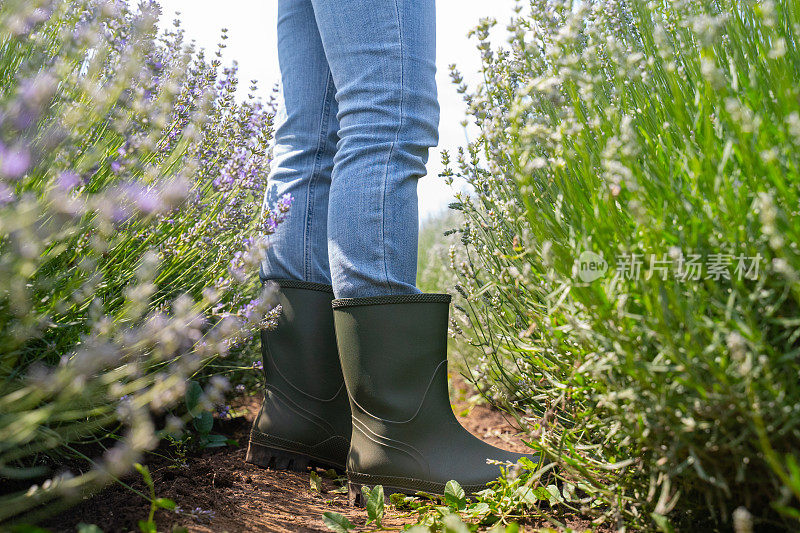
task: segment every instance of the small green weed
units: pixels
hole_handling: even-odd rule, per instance
[[[177,507],[176,503],[172,500],[167,498],[157,498],[155,492],[155,486],[148,467],[138,463],[133,466],[139,472],[148,488],[150,496],[150,510],[147,520],[138,520],[138,527],[142,533],[158,533],[154,519],[156,510],[160,508],[174,511]]]
[[[332,512],[325,512],[323,515],[323,523],[332,531],[339,533],[346,533],[354,529],[355,525],[350,522],[346,517],[338,513]]]
[[[223,435],[211,433],[214,419],[207,401],[206,402],[203,390],[199,383],[195,381],[190,381],[187,387],[185,398],[185,405],[188,412],[191,417],[191,425],[196,433],[192,434],[190,433],[185,436],[186,443],[190,448],[201,449],[219,447],[230,445],[237,445],[237,442]]]
[[[556,528],[566,528],[566,524],[553,516],[580,514],[584,506],[597,504],[592,497],[586,496],[589,487],[559,479],[554,473],[553,463],[540,467],[527,459],[521,459],[522,468],[497,463],[503,473],[501,477],[488,485],[486,489],[471,496],[467,495],[461,485],[455,480],[448,481],[441,497],[418,491],[413,497],[397,493],[390,495],[389,500],[394,509],[406,512],[405,518],[413,518],[413,523],[403,526],[402,530],[413,533],[430,532],[450,532],[455,533],[484,531],[513,533],[519,531],[519,521],[537,518],[549,521]],[[379,485],[371,489],[363,486],[362,494],[366,503],[367,520],[365,526],[372,524],[378,529],[388,529],[383,524],[385,512],[383,487]],[[356,527],[343,516],[336,513],[328,512],[323,515],[323,521],[329,529],[336,532],[349,531]]]
[[[382,485],[377,485],[370,490],[367,486],[362,486],[362,494],[367,505],[365,505],[368,519],[365,525],[368,525],[374,522],[377,528],[382,528],[382,523],[385,509],[384,492]]]

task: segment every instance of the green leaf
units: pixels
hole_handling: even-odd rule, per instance
[[[478,502],[467,507],[466,511],[470,517],[475,518],[480,518],[489,513],[491,510],[490,506],[485,502]]]
[[[555,505],[558,503],[563,503],[564,500],[557,486],[553,484],[547,486],[546,490],[549,492],[550,496],[548,500],[551,505]]]
[[[145,520],[139,520],[138,523],[139,528],[142,533],[157,533],[156,525],[153,521]]]
[[[545,487],[539,486],[533,492],[537,499],[542,500],[549,500],[552,496],[551,494]]]
[[[309,481],[311,490],[318,493],[323,493],[323,487],[322,480],[316,472],[312,471],[310,474],[310,478]]]
[[[493,494],[493,490],[489,488],[478,491],[474,493],[472,493],[476,496],[486,498],[491,498]]]
[[[382,527],[382,521],[384,514],[384,507],[385,503],[384,498],[384,491],[382,485],[376,485],[372,490],[368,492],[368,496],[366,500],[366,507],[368,518],[367,524],[368,524],[374,521],[378,527]]]
[[[325,471],[324,471],[322,475],[322,477],[323,477],[334,480],[338,479],[339,477],[338,473],[333,469],[329,469]]]
[[[411,502],[414,502],[414,498],[400,493],[394,493],[389,496],[391,504],[397,509],[411,509]]]
[[[176,502],[168,498],[157,498],[155,501],[155,505],[159,508],[170,510],[174,510],[176,507]]]
[[[213,447],[219,447],[226,446],[229,440],[226,436],[217,434],[207,434],[206,437],[206,443],[204,447],[210,448]]]
[[[796,490],[800,490],[800,464],[799,466],[797,460],[792,454],[786,454],[786,466],[789,471],[790,479],[790,483]]]
[[[443,533],[470,533],[470,530],[457,514],[450,514],[445,516],[442,522],[443,526]]]
[[[26,524],[17,525],[13,526],[8,530],[14,533],[50,533],[50,530],[44,529],[37,526]]]
[[[522,456],[518,461],[521,465],[527,469],[532,472],[538,469],[538,464],[533,462],[532,460],[527,457]]]
[[[566,501],[571,502],[575,501],[577,498],[575,494],[575,485],[571,483],[565,483],[562,492],[564,497]]]
[[[424,525],[420,524],[416,524],[403,530],[406,533],[431,533],[430,528]]]
[[[516,522],[506,525],[501,524],[503,523],[498,523],[486,533],[519,533],[519,526]],[[539,531],[546,531],[544,530],[536,530]]]
[[[87,524],[82,522],[77,525],[77,533],[103,533],[103,531],[97,526],[93,524]]]
[[[202,434],[208,434],[211,430],[213,426],[213,417],[209,411],[204,411],[194,418],[193,423],[194,426],[197,431]]]
[[[466,507],[467,503],[465,492],[459,483],[454,480],[450,480],[445,484],[444,499],[446,504],[454,510],[460,510]]]
[[[323,522],[328,529],[337,533],[347,533],[355,527],[346,517],[338,513],[332,512],[323,512]]]
[[[662,533],[674,533],[674,530],[666,516],[653,512],[650,515],[653,520],[656,524],[659,529]]]
[[[142,477],[144,482],[150,487],[153,483],[152,478],[148,467],[139,463],[134,464],[135,469],[139,472]]]
[[[185,395],[185,402],[188,412],[192,417],[196,417],[200,414],[200,410],[198,408],[199,400],[203,393],[202,388],[198,382],[191,380],[188,384]]]
[[[432,509],[436,510],[441,516],[442,517],[452,514],[451,508],[447,506],[433,506]]]
[[[517,488],[514,493],[514,495],[517,499],[523,503],[530,505],[535,505],[539,499],[549,499],[550,495],[547,491],[547,496],[543,498],[539,497],[530,487],[523,486]]]
[[[172,533],[188,533],[188,529],[186,527],[182,526],[174,526],[172,530]]]
[[[800,520],[800,510],[790,507],[773,503],[771,506],[777,511],[782,514],[796,520]]]

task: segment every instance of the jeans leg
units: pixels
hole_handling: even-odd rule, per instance
[[[328,249],[334,293],[337,298],[412,293],[420,292],[416,285],[418,226],[417,180],[425,174],[429,147],[437,145],[439,114],[435,78],[435,0],[311,0],[327,60],[337,91],[339,140],[333,168],[328,217]]]
[[[259,272],[261,279],[287,278],[327,284],[331,283],[327,241],[328,198],[339,127],[336,115],[335,87],[323,49],[310,0],[278,0],[278,51],[282,85],[281,98],[278,104],[272,166],[264,199],[265,207],[273,206],[280,197],[288,193],[294,199],[286,218],[268,238],[270,245]]]

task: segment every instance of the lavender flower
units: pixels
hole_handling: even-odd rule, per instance
[[[174,510],[175,514],[186,515],[196,520],[204,520],[208,521],[212,520],[215,516],[215,512],[212,510],[205,510],[200,507],[197,507],[189,511],[184,511],[181,507],[177,506]]]
[[[214,407],[219,418],[223,419],[227,419],[231,418],[231,406],[224,404],[218,404]]]
[[[13,190],[4,183],[0,181],[0,207],[8,204],[14,201],[15,197]]]
[[[285,193],[287,194],[282,195],[277,204],[278,209],[280,213],[285,214],[289,209],[293,203],[294,199],[289,193]]]
[[[4,147],[0,144],[0,174],[10,179],[19,179],[27,172],[31,164],[31,157],[28,149],[22,146],[16,145],[12,147]]]
[[[64,191],[68,191],[81,184],[81,180],[75,172],[67,170],[69,171],[62,172],[58,177],[56,181],[56,184],[58,188]]]

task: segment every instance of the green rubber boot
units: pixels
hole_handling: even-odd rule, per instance
[[[319,466],[344,471],[351,430],[351,415],[337,350],[331,305],[333,294],[331,286],[292,280],[275,280],[281,288],[283,311],[274,330],[262,330],[262,349],[265,378],[265,399],[251,431],[246,461],[262,467],[283,470],[303,471],[309,466]]]
[[[450,296],[446,294],[423,294],[341,299],[332,300],[337,341],[352,412],[352,436],[347,461],[347,472],[351,503],[360,504],[361,486],[383,485],[385,495],[396,493],[413,494],[418,491],[442,495],[448,480],[457,480],[469,495],[484,489],[487,483],[500,475],[499,466],[486,463],[488,459],[514,463],[524,455],[500,450],[476,438],[459,424],[450,405],[447,380],[447,336]],[[538,458],[527,456],[535,463]]]

